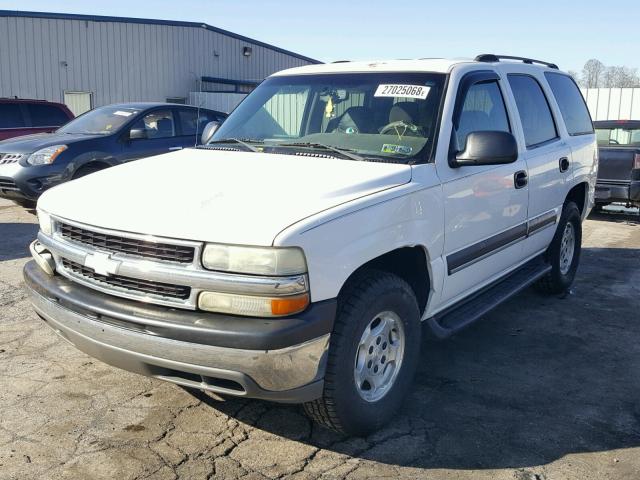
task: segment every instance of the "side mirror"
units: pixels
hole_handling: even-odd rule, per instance
[[[146,139],[148,138],[147,131],[144,129],[131,129],[129,133],[129,139],[132,140],[142,139]]]
[[[510,133],[502,131],[479,131],[470,133],[467,137],[466,146],[463,152],[458,152],[450,162],[451,167],[458,167],[472,165],[495,165],[512,163],[517,160],[518,154],[518,147],[514,136]]]
[[[214,134],[217,130],[220,127],[221,123],[216,121],[212,121],[206,124],[201,135],[201,144],[207,144],[212,138]]]

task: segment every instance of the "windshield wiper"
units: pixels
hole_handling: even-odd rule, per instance
[[[284,143],[273,145],[276,147],[299,147],[315,149],[319,149],[331,151],[349,159],[357,161],[365,161],[367,159],[355,153],[350,149],[341,148],[333,146],[315,142],[298,142],[296,143]]]
[[[249,143],[248,142],[256,143],[260,141],[247,139],[229,138],[223,139],[212,141],[203,146],[206,148],[209,145],[229,143],[233,143],[243,146],[247,151],[256,152],[260,152],[257,148]]]

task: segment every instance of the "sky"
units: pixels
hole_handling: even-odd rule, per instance
[[[523,0],[439,0],[384,1],[372,0],[275,1],[240,0],[111,0],[104,2],[81,0],[0,0],[0,9],[120,16],[202,22],[284,48],[322,61],[438,57],[473,57],[481,53],[496,53],[532,57],[559,64],[561,69],[579,71],[588,59],[597,58],[607,65],[622,65],[640,69],[640,0],[618,0],[610,4],[601,1]]]

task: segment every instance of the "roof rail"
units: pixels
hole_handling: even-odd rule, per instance
[[[480,62],[488,62],[486,63],[498,62],[502,60],[512,60],[521,61],[527,64],[534,64],[534,63],[543,65],[553,69],[560,69],[556,64],[534,59],[524,57],[504,55],[488,54],[482,54],[477,56],[474,60]]]
[[[345,63],[349,63],[352,61],[348,60],[337,60],[330,63],[333,63],[331,64]]]

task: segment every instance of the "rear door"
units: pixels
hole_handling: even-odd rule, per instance
[[[183,147],[193,147],[200,144],[201,136],[205,126],[210,122],[214,121],[222,123],[222,120],[219,116],[208,110],[193,108],[176,108],[175,112],[177,120],[179,133],[178,144]]]
[[[545,249],[550,242],[555,232],[555,225],[567,192],[566,184],[571,180],[571,149],[566,139],[562,138],[548,99],[548,92],[544,91],[544,78],[538,78],[532,73],[510,73],[507,78],[518,113],[521,126],[519,142],[526,146],[522,156],[526,162],[529,174],[528,236],[525,246],[525,256],[531,256]]]
[[[497,278],[503,273],[517,265],[522,258],[522,241],[526,235],[526,221],[528,197],[528,187],[526,183],[516,182],[516,178],[522,177],[526,180],[526,161],[520,156],[515,162],[504,165],[493,165],[452,167],[446,159],[437,159],[438,174],[442,182],[445,205],[445,248],[444,253],[447,269],[441,301],[443,305],[450,304]],[[475,71],[464,75],[459,84],[453,118],[453,131],[451,137],[450,156],[464,149],[468,134],[479,131],[502,131],[513,132],[513,111],[504,99],[504,81],[495,71]]]
[[[129,161],[179,150],[183,148],[183,141],[179,138],[179,133],[175,119],[173,108],[167,107],[144,112],[128,129],[124,135],[124,144],[122,158],[123,161]],[[144,138],[139,138],[131,139],[131,133],[132,129],[143,133]]]

